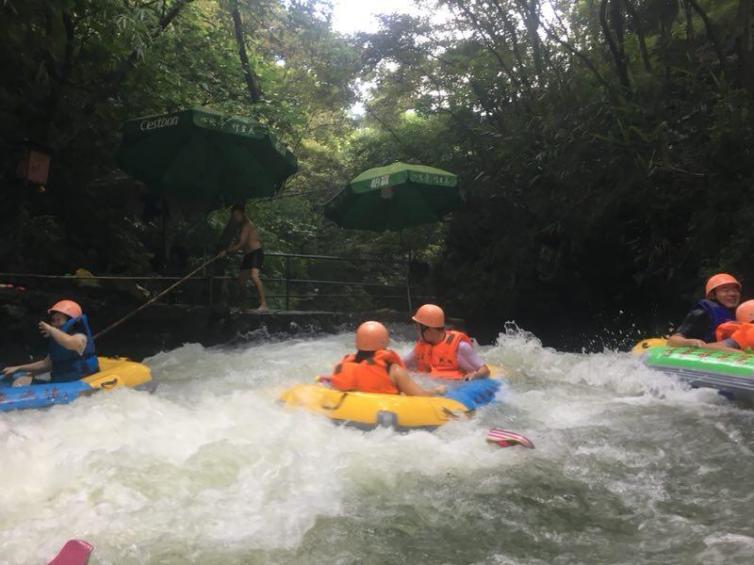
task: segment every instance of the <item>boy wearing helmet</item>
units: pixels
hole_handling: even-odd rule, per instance
[[[357,330],[355,342],[358,353],[347,355],[335,368],[332,376],[322,380],[328,380],[332,388],[339,390],[386,394],[404,394],[410,396],[431,396],[445,393],[446,389],[442,386],[426,391],[412,380],[397,353],[388,349],[389,333],[386,327],[379,322],[369,321],[360,325]]]
[[[87,319],[79,305],[71,300],[63,300],[58,302],[49,309],[50,323],[39,322],[38,327],[41,334],[48,339],[49,354],[45,359],[24,365],[7,367],[3,370],[3,376],[9,376],[19,371],[34,374],[50,371],[52,383],[75,381],[99,371],[99,367],[94,348],[94,343]],[[34,382],[31,375],[14,380],[14,386],[23,386]]]
[[[445,329],[445,313],[438,305],[426,304],[419,308],[412,318],[416,325],[419,338],[414,348],[403,360],[407,367],[437,378],[459,380],[470,380],[489,377],[490,372],[489,367],[483,363],[472,347],[470,338],[462,332]]]
[[[703,347],[707,344],[715,341],[715,330],[722,324],[735,319],[735,309],[739,305],[741,296],[741,285],[739,281],[729,274],[721,273],[713,276],[707,281],[705,289],[705,299],[699,301],[689,312],[678,329],[668,340],[668,345],[678,347],[686,346]]]

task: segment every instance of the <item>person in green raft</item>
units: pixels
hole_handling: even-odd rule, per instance
[[[689,312],[677,330],[668,340],[668,345],[675,347],[704,347],[708,344],[716,341],[715,332],[718,326],[735,319],[735,311],[741,300],[741,283],[732,275],[725,273],[720,273],[708,278],[705,289],[705,298],[699,301]]]

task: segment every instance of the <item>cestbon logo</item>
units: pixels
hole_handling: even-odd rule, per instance
[[[170,116],[168,117],[163,117],[152,119],[146,119],[141,121],[139,125],[141,131],[147,131],[169,127],[173,127],[179,124],[179,116]]]
[[[371,179],[370,184],[370,188],[378,188],[387,187],[389,184],[390,175],[384,175]]]

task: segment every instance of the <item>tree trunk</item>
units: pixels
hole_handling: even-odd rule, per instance
[[[231,13],[234,25],[234,31],[240,60],[249,96],[253,105],[262,99],[262,93],[260,83],[258,77],[251,67],[246,51],[245,40],[239,6],[238,0],[231,1]]]
[[[649,73],[652,73],[652,68],[651,61],[646,43],[646,39],[640,17],[637,13],[635,8],[630,0],[624,0],[624,5],[633,22],[635,27],[642,59],[645,70]]]
[[[699,4],[696,0],[686,0],[697,13],[704,23],[708,38],[712,44],[720,63],[722,73],[726,73],[726,62],[724,52],[718,39],[712,22],[704,9]]]
[[[518,34],[509,15],[501,5],[499,0],[493,0],[499,15],[503,21],[505,28],[509,35],[513,54],[520,68],[524,68],[527,67],[523,58],[518,40]],[[531,87],[526,76],[522,77],[522,79],[528,89]]]
[[[738,21],[740,28],[736,40],[736,44],[738,55],[738,78],[741,85],[754,95],[754,0],[740,0],[738,12]]]
[[[693,19],[693,8],[691,4],[688,0],[684,0],[684,4],[686,19],[686,34],[687,42],[690,46],[692,44],[694,32]]]
[[[594,63],[589,57],[579,50],[572,44],[560,38],[557,33],[552,30],[548,26],[544,25],[543,28],[548,36],[566,49],[573,56],[582,62],[586,68],[590,71],[599,83],[605,88],[608,93],[613,94],[613,88],[611,85],[601,74]]]
[[[532,54],[538,81],[541,83],[543,76],[543,70],[540,39],[538,34],[540,25],[537,0],[518,0],[519,8],[526,27],[529,40],[532,50]]]
[[[607,11],[609,6],[614,9],[615,2],[610,2],[610,0],[601,0],[599,15],[603,33],[605,37],[608,47],[613,59],[620,82],[625,90],[630,90],[630,81],[628,75],[625,57],[622,53],[622,49],[616,41],[610,28]],[[618,34],[620,40],[621,32],[622,26],[620,26]],[[619,24],[614,19],[615,25]],[[614,17],[614,10],[612,14]]]
[[[51,144],[52,130],[54,124],[63,90],[69,79],[72,64],[75,36],[75,27],[69,12],[63,10],[60,15],[61,20],[65,33],[66,40],[62,62],[58,62],[53,54],[52,49],[48,47],[45,58],[45,64],[50,81],[50,92],[48,97],[43,120],[43,129],[41,139],[42,143],[48,146]],[[53,30],[53,19],[55,15],[52,6],[47,7],[47,25],[46,29],[49,45],[53,44],[52,34]]]

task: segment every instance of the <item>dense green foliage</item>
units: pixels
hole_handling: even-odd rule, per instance
[[[112,160],[122,120],[196,105],[253,117],[272,127],[296,152],[302,168],[278,199],[249,204],[270,250],[336,254],[398,252],[398,236],[343,232],[322,219],[322,203],[350,177],[364,169],[398,160],[431,164],[459,174],[467,202],[446,225],[422,227],[403,234],[403,249],[409,246],[432,267],[421,291],[439,294],[456,312],[481,322],[515,318],[534,328],[565,324],[610,325],[621,310],[655,314],[659,321],[678,314],[709,272],[724,268],[751,280],[754,160],[754,13],[748,0],[468,0],[420,1],[426,14],[449,13],[449,17],[386,16],[378,33],[346,38],[331,31],[328,3],[316,0],[185,1],[68,0],[57,3],[9,0],[0,7],[4,79],[0,88],[0,142],[4,146],[1,184],[10,203],[0,213],[7,236],[0,242],[0,260],[10,268],[63,273],[83,264],[99,272],[148,272],[161,251],[160,222],[147,192],[117,173]],[[223,214],[187,207],[171,209],[171,233],[194,260],[211,250],[222,229]],[[27,137],[54,150],[48,191],[40,193],[15,181],[16,146]],[[365,104],[363,117],[354,119],[349,110],[360,96]]]
[[[369,114],[383,122],[386,130],[402,140],[394,155],[408,153],[463,175],[468,205],[453,217],[445,252],[436,269],[439,286],[460,311],[480,320],[518,319],[536,328],[613,326],[621,310],[658,314],[661,321],[680,314],[684,303],[698,293],[705,275],[722,267],[751,280],[754,268],[749,259],[754,243],[751,233],[754,129],[751,4],[745,1],[596,0],[555,3],[556,13],[539,0],[441,1],[454,14],[449,26],[405,17],[386,18],[384,32],[364,39],[378,86]],[[421,127],[403,114],[410,109],[422,119]]]

